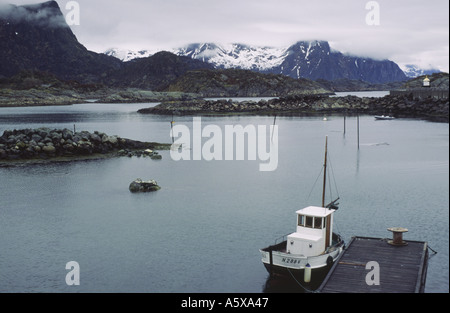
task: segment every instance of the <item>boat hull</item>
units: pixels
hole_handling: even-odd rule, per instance
[[[285,284],[290,283],[294,289],[296,285],[305,291],[318,289],[330,270],[332,266],[327,266],[311,270],[310,281],[305,282],[305,269],[295,270],[289,269],[282,267],[276,266],[272,266],[272,267],[268,264],[263,264],[268,272],[271,273],[268,278],[268,282],[277,281],[281,281],[285,283]]]
[[[306,267],[309,266],[311,269],[311,277],[314,281],[323,280],[331,267],[344,250],[344,242],[341,240],[331,247],[328,252],[320,255],[307,257],[302,255],[297,255],[286,253],[283,248],[286,246],[286,241],[276,245],[265,248],[260,250],[264,266],[271,275],[278,275],[291,277],[295,278],[298,282],[305,283],[304,277]]]

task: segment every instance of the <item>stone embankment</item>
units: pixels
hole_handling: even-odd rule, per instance
[[[209,101],[209,100],[164,102],[155,107],[138,111],[143,114],[178,114],[182,115],[197,114],[228,114],[232,113],[267,114],[300,114],[323,113],[362,114],[389,114],[398,117],[440,117],[448,119],[449,109],[449,104],[448,99],[414,99],[410,96],[387,96],[380,98],[363,98],[354,96],[340,97],[331,97],[323,95],[313,95],[275,98],[270,100],[236,102],[231,100],[225,100]]]
[[[87,156],[126,156],[130,157],[135,156],[147,156],[153,159],[157,159],[161,158],[159,154],[153,150],[169,149],[170,145],[137,141],[115,136],[110,136],[104,133],[97,132],[91,133],[87,131],[76,132],[66,129],[61,130],[46,128],[35,129],[6,130],[0,138],[0,161],[21,160],[31,160],[35,159],[40,160],[57,159],[63,157],[69,157],[75,159],[81,159]]]

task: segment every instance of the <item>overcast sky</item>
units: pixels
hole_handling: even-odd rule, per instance
[[[71,26],[79,41],[89,49],[100,53],[112,47],[134,50],[155,49],[161,50],[179,47],[188,43],[208,42],[223,43],[240,43],[267,46],[287,46],[301,40],[325,40],[330,42],[331,47],[345,53],[395,61],[400,65],[407,64],[415,64],[425,68],[433,67],[448,72],[449,68],[449,0],[383,0],[373,1],[379,4],[379,25],[368,25],[366,18],[368,14],[377,13],[372,9],[366,9],[367,0],[186,0],[77,0],[80,7],[80,25]],[[43,2],[43,0],[0,0],[4,2],[19,5]],[[69,0],[57,0],[64,14],[71,13],[65,8]]]

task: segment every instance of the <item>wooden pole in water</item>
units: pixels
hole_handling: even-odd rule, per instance
[[[344,114],[344,136],[346,133],[346,117]]]
[[[357,119],[357,139],[358,151],[360,147],[360,118],[358,114]]]
[[[276,123],[277,115],[275,114],[273,127],[272,132],[271,142],[273,143],[273,139],[275,128]]]
[[[325,198],[326,180],[327,162],[327,148],[328,136],[326,137],[325,150],[324,167],[323,187],[322,203],[322,207],[325,207]]]

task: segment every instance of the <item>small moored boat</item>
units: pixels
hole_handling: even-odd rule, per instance
[[[392,120],[396,118],[389,116],[382,115],[380,116],[375,116],[375,119],[378,120]]]
[[[324,178],[323,191],[322,206],[309,206],[296,212],[296,231],[283,237],[282,241],[273,245],[267,247],[260,250],[262,261],[265,267],[270,274],[275,274],[294,277],[298,282],[307,283],[311,283],[311,278],[318,279],[323,279],[335,261],[343,251],[345,245],[341,236],[333,232],[333,222],[334,214],[338,208],[337,205],[338,198],[326,206],[324,202],[326,179],[327,155],[327,148],[325,148]]]

